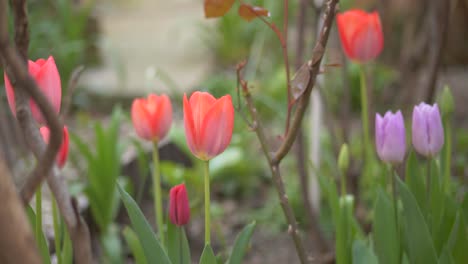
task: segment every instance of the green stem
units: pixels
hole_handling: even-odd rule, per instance
[[[210,187],[209,166],[209,161],[205,161],[204,172],[205,173],[204,180],[205,203],[205,245],[209,245],[210,243],[210,225],[211,227],[210,218]]]
[[[41,243],[42,225],[42,185],[40,185],[36,192],[35,197],[36,201],[36,225],[35,232],[38,243]]]
[[[183,252],[183,249],[182,244],[183,236],[182,232],[184,232],[184,231],[183,227],[178,227],[180,226],[176,227],[179,229],[179,248],[180,264],[183,264],[184,263],[183,254],[184,256]]]
[[[450,175],[452,150],[452,138],[450,122],[448,117],[444,119],[445,135],[445,149],[446,147],[444,159],[445,157],[444,178],[444,189],[446,193],[449,193],[450,189],[450,180],[451,175]]]
[[[429,158],[428,162],[427,163],[427,179],[426,183],[427,193],[427,208],[428,216],[427,218],[429,229],[432,230],[431,218],[432,198],[431,194],[432,188],[431,172],[432,162],[432,158]]]
[[[397,227],[397,231],[399,229],[398,226],[398,219],[397,200],[396,183],[396,177],[398,177],[396,171],[392,167],[393,173],[389,176],[391,176],[392,190],[393,205],[395,218],[395,222]]]
[[[61,244],[61,239],[60,226],[59,222],[60,220],[57,208],[57,204],[55,198],[53,198],[52,201],[52,208],[53,224],[54,232],[55,240],[54,238],[55,245],[55,249],[57,260],[57,264],[61,264],[62,263]]]
[[[363,134],[364,150],[364,162],[367,163],[369,158],[370,152],[370,143],[369,128],[368,105],[368,98],[367,93],[366,78],[364,66],[360,65],[360,83],[361,105],[361,114]]]
[[[401,241],[400,234],[400,228],[398,220],[398,203],[397,198],[396,183],[396,179],[398,175],[393,165],[391,170],[392,170],[390,174],[392,186],[392,192],[393,204],[394,212],[395,224],[398,240],[399,241]],[[402,251],[400,247],[398,250],[398,255],[399,253],[398,259],[399,263],[400,263],[402,256]]]
[[[346,174],[345,172],[341,172],[341,193],[342,197],[345,197],[346,195]]]
[[[154,166],[153,171],[153,189],[155,202],[154,200],[156,223],[158,229],[159,235],[160,240],[163,248],[165,247],[164,226],[163,220],[162,199],[161,188],[160,165],[158,143],[157,141],[153,141],[153,162]]]

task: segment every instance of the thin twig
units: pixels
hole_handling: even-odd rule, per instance
[[[55,160],[56,152],[60,146],[63,128],[57,116],[45,97],[41,93],[33,79],[29,76],[26,64],[29,39],[28,30],[28,22],[26,4],[25,0],[12,1],[13,12],[15,16],[15,37],[16,45],[23,58],[19,57],[18,53],[9,43],[7,8],[7,0],[0,0],[0,52],[15,91],[17,118],[27,141],[28,146],[39,161],[38,168],[45,167],[41,173],[34,174],[27,181],[33,181],[28,185],[34,186],[36,182],[40,183],[45,176],[47,176],[47,182],[58,203],[59,208],[69,232],[73,245],[75,263],[82,264],[91,263],[91,253],[89,232],[86,224],[80,216],[76,202],[70,196],[64,179],[59,174],[56,166],[52,166]],[[29,107],[29,95],[35,101],[44,116],[51,131],[50,144],[46,147],[32,116]],[[23,202],[29,201],[29,189],[21,191]]]
[[[251,95],[247,87],[247,82],[241,78],[241,73],[242,67],[238,67],[237,75],[243,90],[243,94],[245,99],[253,121],[253,128],[256,133],[261,145],[264,154],[267,159],[273,178],[274,183],[278,194],[281,206],[289,226],[288,231],[293,239],[300,262],[303,264],[308,262],[308,258],[298,231],[298,226],[291,206],[288,201],[288,198],[286,194],[284,184],[281,178],[278,164],[273,164],[269,148],[267,144],[265,133],[252,99]]]
[[[301,189],[302,198],[306,213],[312,240],[314,241],[313,248],[320,252],[324,252],[328,250],[327,246],[327,242],[322,233],[319,226],[317,216],[310,200],[309,183],[309,176],[307,168],[307,163],[305,138],[302,126],[297,135],[295,147],[295,153]],[[302,66],[304,54],[305,40],[305,27],[307,19],[307,0],[300,0],[296,25],[297,27],[296,54],[295,62],[296,72]]]
[[[67,94],[63,101],[62,106],[61,114],[62,120],[66,120],[70,111],[71,107],[71,103],[73,95],[77,86],[78,81],[85,68],[82,64],[74,69],[69,80],[67,88]]]
[[[308,105],[311,92],[314,86],[317,75],[320,70],[320,65],[324,54],[335,13],[336,6],[339,0],[328,0],[326,3],[326,9],[324,13],[324,20],[320,35],[312,53],[312,59],[306,63],[309,67],[310,77],[307,87],[302,95],[299,99],[296,110],[293,117],[291,127],[282,144],[276,152],[272,160],[274,164],[278,164],[287,154],[292,146],[297,135],[303,116]]]
[[[263,126],[258,116],[258,112],[255,106],[247,85],[246,81],[242,79],[241,73],[242,67],[237,66],[237,72],[238,80],[243,90],[243,94],[252,118],[253,128],[259,140],[263,152],[268,161],[272,176],[279,198],[281,206],[289,226],[288,231],[294,242],[299,259],[301,264],[308,263],[312,260],[308,257],[299,234],[298,226],[291,206],[288,199],[280,172],[279,167],[280,162],[289,151],[295,139],[301,123],[317,75],[320,69],[320,64],[324,53],[335,12],[336,5],[339,0],[328,0],[326,4],[326,9],[324,15],[324,21],[320,36],[313,51],[312,60],[307,63],[310,73],[310,79],[304,92],[299,99],[299,103],[295,112],[291,129],[287,134],[284,142],[274,156],[270,155],[270,150],[268,146]]]

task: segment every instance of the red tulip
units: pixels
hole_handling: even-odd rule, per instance
[[[204,92],[194,92],[189,101],[184,93],[184,120],[185,132],[188,145],[192,153],[201,160],[209,160],[223,152],[230,143],[232,135],[234,118],[234,110],[230,95],[223,96],[219,99],[215,99],[211,94]]]
[[[172,223],[176,225],[181,226],[187,224],[190,218],[190,210],[188,197],[186,189],[185,184],[181,184],[171,188],[170,192],[169,211],[169,216]]]
[[[367,13],[361,10],[351,10],[337,15],[337,24],[340,38],[345,54],[351,59],[361,62],[365,62],[376,58],[381,52],[383,48],[384,41],[380,19],[378,12]]]
[[[62,145],[61,146],[57,155],[56,159],[56,163],[59,168],[63,168],[67,160],[69,147],[69,135],[68,130],[66,126],[64,126],[63,131]],[[45,142],[48,143],[50,138],[50,131],[48,127],[44,126],[40,128],[40,132]]]
[[[136,99],[133,102],[131,112],[132,119],[136,132],[141,138],[152,141],[158,141],[163,139],[167,134],[170,128],[172,121],[172,106],[169,97],[165,95],[158,96],[154,94],[150,94],[147,99],[142,98]]]
[[[59,113],[61,104],[61,98],[62,94],[60,76],[55,63],[54,59],[51,55],[47,60],[41,59],[34,61],[29,60],[28,65],[29,73],[36,82],[39,88],[44,94],[51,104],[56,113]],[[16,114],[16,108],[14,90],[5,72],[4,74],[5,85],[8,102],[11,110],[13,114]],[[40,125],[45,124],[45,121],[36,104],[31,99],[30,104],[33,117]]]

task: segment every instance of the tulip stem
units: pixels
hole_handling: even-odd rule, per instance
[[[57,259],[57,264],[61,264],[62,263],[61,244],[61,239],[60,226],[59,222],[60,220],[57,208],[57,204],[54,196],[52,199],[52,210],[53,222],[54,234],[55,252]]]
[[[426,184],[427,190],[427,201],[428,205],[427,210],[428,213],[427,218],[428,225],[430,229],[431,230],[432,230],[432,226],[431,228],[432,223],[431,207],[432,204],[431,199],[431,191],[432,187],[431,172],[432,162],[432,158],[429,158],[427,164],[427,180]]]
[[[35,197],[36,207],[36,224],[35,229],[36,239],[39,244],[41,243],[41,239],[42,225],[42,185],[40,185],[36,192]]]
[[[210,191],[210,187],[209,166],[209,161],[205,161],[204,164],[204,183],[205,203],[205,245],[209,245],[210,243]]]
[[[364,150],[364,162],[367,163],[369,158],[370,153],[369,149],[370,149],[369,123],[368,112],[368,98],[366,82],[366,78],[365,69],[363,65],[361,65],[360,68],[360,83],[361,105],[361,114],[363,134]]]
[[[390,173],[392,188],[392,192],[393,204],[394,212],[395,224],[397,235],[399,241],[401,240],[400,235],[400,226],[398,220],[398,203],[397,199],[396,180],[398,176],[398,175],[394,167],[392,165]],[[398,263],[400,262],[402,257],[401,252],[402,254],[401,248],[399,248],[398,251]]]
[[[158,141],[153,141],[153,162],[154,166],[153,171],[153,181],[155,205],[156,222],[159,234],[159,237],[163,248],[165,247],[164,230],[163,216],[162,203],[161,188],[160,165],[158,145]]]

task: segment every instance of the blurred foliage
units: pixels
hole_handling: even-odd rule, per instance
[[[28,1],[30,33],[30,40],[29,55],[31,59],[46,58],[51,55],[55,58],[60,74],[62,83],[63,93],[66,94],[67,83],[73,70],[78,66],[84,64],[97,63],[98,58],[94,46],[97,39],[97,24],[93,24],[92,13],[95,4],[93,0],[89,1],[85,1],[61,0],[48,0],[42,1],[30,0]]]

